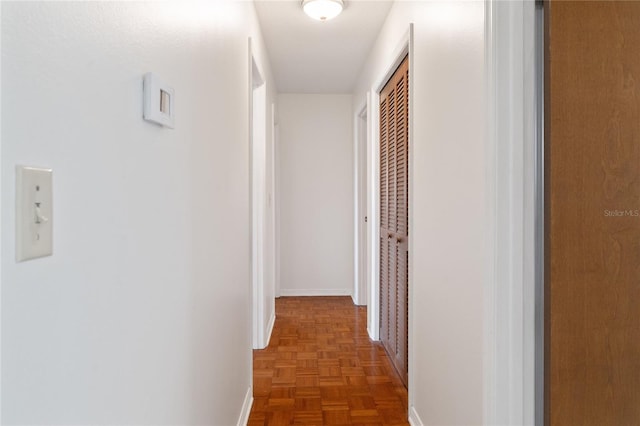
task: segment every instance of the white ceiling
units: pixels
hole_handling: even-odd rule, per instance
[[[303,13],[300,0],[275,1],[271,0],[254,0],[255,5],[268,52],[277,87],[279,93],[351,93],[356,79],[388,13],[393,1],[345,0],[345,8],[339,16],[330,21],[322,22],[314,20]]]

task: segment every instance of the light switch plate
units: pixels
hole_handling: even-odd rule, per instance
[[[16,258],[17,262],[52,255],[52,234],[53,224],[52,191],[52,170],[48,169],[22,166],[16,166]]]

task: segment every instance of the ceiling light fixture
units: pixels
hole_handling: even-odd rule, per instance
[[[324,21],[329,20],[334,18],[342,12],[344,5],[343,0],[303,0],[302,3],[303,9],[306,14],[312,18],[317,20]]]

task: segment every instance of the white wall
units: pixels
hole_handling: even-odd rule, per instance
[[[81,2],[73,3],[2,3],[2,421],[6,424],[236,424],[251,381],[250,245],[249,226],[248,37],[261,40],[252,2],[217,1],[196,4],[180,2],[144,3]],[[17,163],[54,168],[54,256],[18,264],[14,263],[14,167]],[[153,70],[176,90],[176,129],[171,131],[142,121],[142,74]],[[271,84],[264,50],[258,42],[257,56]]]
[[[353,291],[353,145],[351,109],[352,95],[282,94],[278,98],[279,151],[280,237],[281,295],[348,295]]]
[[[410,292],[410,408],[413,422],[431,425],[464,424],[483,424],[483,292],[485,272],[486,211],[484,80],[484,6],[482,2],[395,2],[364,68],[355,91],[352,117],[359,112],[355,109],[364,102],[367,93],[394,60],[393,53],[410,26],[414,22],[414,53],[411,68],[413,86],[411,101],[413,124],[411,131],[412,152],[410,198]]]

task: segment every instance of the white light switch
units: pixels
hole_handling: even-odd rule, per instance
[[[25,260],[52,255],[52,230],[53,226],[52,207],[52,169],[16,166],[16,260],[20,262]]]

